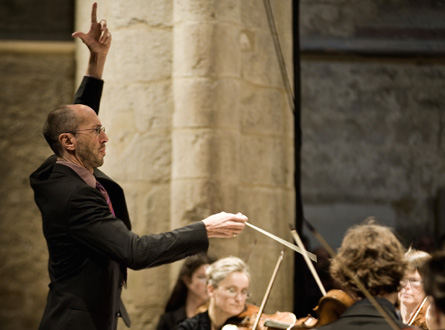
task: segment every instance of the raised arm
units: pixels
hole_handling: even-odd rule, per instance
[[[106,58],[111,44],[111,34],[109,31],[105,20],[97,21],[97,3],[93,3],[91,15],[91,24],[90,29],[87,34],[79,31],[73,33],[72,36],[80,38],[90,51],[90,56],[87,68],[86,75],[83,79],[75,95],[74,102],[76,104],[83,104],[88,106],[95,110],[98,114],[103,85],[102,76]]]
[[[92,8],[90,29],[87,34],[79,31],[74,32],[71,36],[80,38],[85,45],[90,49],[90,56],[88,65],[86,75],[92,77],[99,79],[102,79],[103,70],[108,52],[111,45],[111,34],[108,29],[106,21],[104,19],[99,22],[97,20],[97,3],[94,2]]]

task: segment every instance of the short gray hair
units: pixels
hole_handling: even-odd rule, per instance
[[[74,111],[68,106],[64,105],[56,108],[49,113],[45,122],[43,129],[43,134],[48,144],[56,155],[60,156],[62,154],[63,150],[62,146],[59,141],[59,135],[63,133],[73,133],[78,127],[80,123],[80,119]]]

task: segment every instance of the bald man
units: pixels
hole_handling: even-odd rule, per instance
[[[96,15],[97,4],[93,4],[90,31],[86,34],[77,31],[72,36],[81,38],[91,52],[87,72],[76,94],[74,104],[61,106],[50,112],[44,126],[43,133],[54,154],[47,159],[30,177],[36,203],[42,214],[43,230],[49,253],[48,267],[50,278],[48,299],[40,326],[40,330],[63,329],[104,330],[115,330],[120,316],[129,327],[130,320],[121,299],[121,290],[126,284],[126,268],[137,270],[172,262],[190,255],[207,251],[210,237],[234,237],[244,229],[247,217],[240,213],[234,214],[223,212],[209,216],[205,219],[166,233],[143,235],[139,236],[131,231],[131,224],[122,187],[98,169],[104,162],[108,137],[97,114],[103,86],[102,75],[104,64],[111,42],[111,36],[104,21],[97,22]]]

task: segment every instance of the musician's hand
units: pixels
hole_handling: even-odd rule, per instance
[[[245,222],[249,220],[246,216],[240,213],[235,214],[223,212],[212,215],[203,220],[202,220],[206,227],[208,237],[211,238],[212,237],[223,238],[234,237],[242,231],[245,226]]]

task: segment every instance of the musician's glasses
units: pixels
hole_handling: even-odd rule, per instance
[[[401,283],[402,287],[404,287],[409,283],[412,288],[419,288],[423,283],[423,281],[419,279],[416,279],[410,278],[408,279],[403,280],[399,283]]]
[[[235,288],[233,287],[229,287],[224,289],[225,293],[230,296],[235,298],[235,297],[239,295],[243,298],[248,298],[252,295],[251,294],[248,290],[243,290],[239,291]]]

